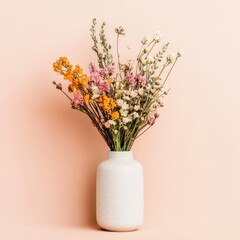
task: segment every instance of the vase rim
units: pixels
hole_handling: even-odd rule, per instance
[[[113,157],[113,158],[115,157],[128,158],[130,157],[131,159],[133,155],[132,151],[109,151],[109,157]]]
[[[109,152],[116,153],[129,153],[133,151],[129,150],[131,151],[114,151],[110,150]]]

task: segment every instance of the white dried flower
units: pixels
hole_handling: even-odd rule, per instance
[[[184,50],[183,49],[179,49],[177,53],[177,56],[180,57],[184,55]]]
[[[98,93],[94,93],[92,96],[92,99],[97,99],[100,95]]]
[[[152,84],[147,84],[146,87],[147,90],[150,90],[152,86],[150,85]]]
[[[123,99],[128,101],[132,99],[128,96],[123,96]]]
[[[162,37],[163,35],[158,31],[155,33],[154,40],[157,44],[158,43]]]
[[[149,35],[145,35],[142,40],[141,42],[143,45],[147,44],[150,40],[150,36]]]
[[[120,112],[121,116],[126,117],[128,116],[128,111],[121,109]]]
[[[114,130],[114,133],[117,134],[118,132],[118,130]]]
[[[91,90],[94,92],[99,91],[98,87],[96,86],[91,86]]]
[[[147,69],[147,66],[145,64],[142,69],[145,73]]]
[[[154,60],[153,56],[148,56],[147,59],[147,63],[150,64],[154,62]]]
[[[149,49],[151,48],[147,47],[145,48],[144,49],[144,53],[147,53],[151,50]]]
[[[138,90],[138,94],[142,96],[144,92],[143,88],[139,88]]]
[[[116,102],[119,107],[121,107],[123,103],[123,100],[122,99],[118,99]]]
[[[144,57],[140,59],[142,60],[141,61],[142,65],[146,65],[147,63],[147,61],[145,57]]]
[[[125,124],[131,121],[132,120],[128,117],[123,117],[125,118],[122,118],[124,124]]]
[[[170,53],[167,57],[167,61],[171,63],[173,63],[176,58],[176,54],[172,53]]]
[[[135,111],[138,111],[141,107],[139,105],[135,105],[134,108]]]
[[[108,120],[109,124],[112,125],[116,125],[116,122],[113,120]]]
[[[129,109],[129,105],[125,102],[123,102],[121,108],[125,110]]]
[[[133,89],[130,93],[130,96],[133,98],[137,97],[138,94],[137,91],[133,91]]]
[[[140,115],[136,112],[133,112],[132,116],[133,114],[133,119],[140,117],[138,116]]]

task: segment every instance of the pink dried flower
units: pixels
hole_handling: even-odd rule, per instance
[[[104,124],[106,128],[110,128],[110,123],[108,121],[104,123]]]
[[[108,65],[107,71],[110,73],[114,73],[116,71],[116,67],[112,65],[110,65],[109,67]]]
[[[106,77],[106,69],[102,68],[99,70],[99,75],[104,78]]]
[[[154,124],[156,119],[155,118],[154,116],[148,116],[148,123],[149,125],[153,125]]]
[[[144,87],[146,84],[146,77],[144,76],[139,76],[138,79],[139,82],[142,87]]]
[[[83,105],[84,101],[84,98],[82,94],[78,93],[79,94],[74,94],[73,101],[76,105],[77,104]]]
[[[128,81],[131,86],[135,86],[135,78],[132,76],[131,75],[128,79]]]
[[[98,73],[92,73],[90,76],[90,80],[95,84],[93,85],[97,85],[95,86],[99,85],[101,77],[100,76]]]
[[[99,87],[100,92],[106,91],[107,93],[110,89],[109,82],[105,81],[101,83]]]
[[[93,63],[90,63],[88,67],[89,69],[90,74],[96,73],[97,72],[97,68],[96,67]]]
[[[159,118],[160,115],[159,112],[156,112],[154,115],[155,118]]]

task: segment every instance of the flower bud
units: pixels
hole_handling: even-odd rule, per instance
[[[145,45],[150,41],[150,37],[151,36],[148,35],[144,36],[141,42],[144,46]]]
[[[177,56],[180,57],[184,55],[184,50],[183,49],[179,49],[177,53]]]
[[[176,55],[174,53],[170,53],[167,57],[167,61],[171,63],[173,63],[176,58]]]
[[[162,37],[163,35],[159,33],[161,32],[158,31],[155,33],[154,40],[157,44],[158,43]]]

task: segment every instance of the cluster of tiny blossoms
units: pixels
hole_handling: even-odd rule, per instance
[[[131,60],[126,63],[121,63],[118,48],[118,44],[120,35],[125,35],[124,29],[120,27],[114,30],[117,34],[117,65],[114,64],[112,56],[110,52],[111,46],[107,42],[104,31],[105,23],[102,24],[99,36],[100,36],[101,51],[98,45],[96,30],[96,19],[94,19],[91,29],[91,36],[94,42],[93,49],[96,53],[98,58],[98,66],[92,63],[89,64],[89,74],[84,74],[82,69],[79,65],[73,66],[66,57],[60,57],[53,65],[54,70],[62,75],[65,80],[69,81],[68,91],[74,94],[71,98],[63,89],[61,83],[52,82],[71,100],[72,107],[88,115],[91,120],[96,127],[111,150],[116,151],[129,151],[135,140],[154,124],[156,120],[159,116],[158,109],[163,106],[162,98],[168,93],[168,90],[164,90],[164,86],[177,60],[183,54],[180,50],[177,54],[169,54],[165,56],[165,53],[169,44],[165,44],[158,53],[151,55],[153,49],[161,40],[161,36],[158,32],[152,37],[145,36],[141,42],[141,48],[137,58],[136,64]]]

